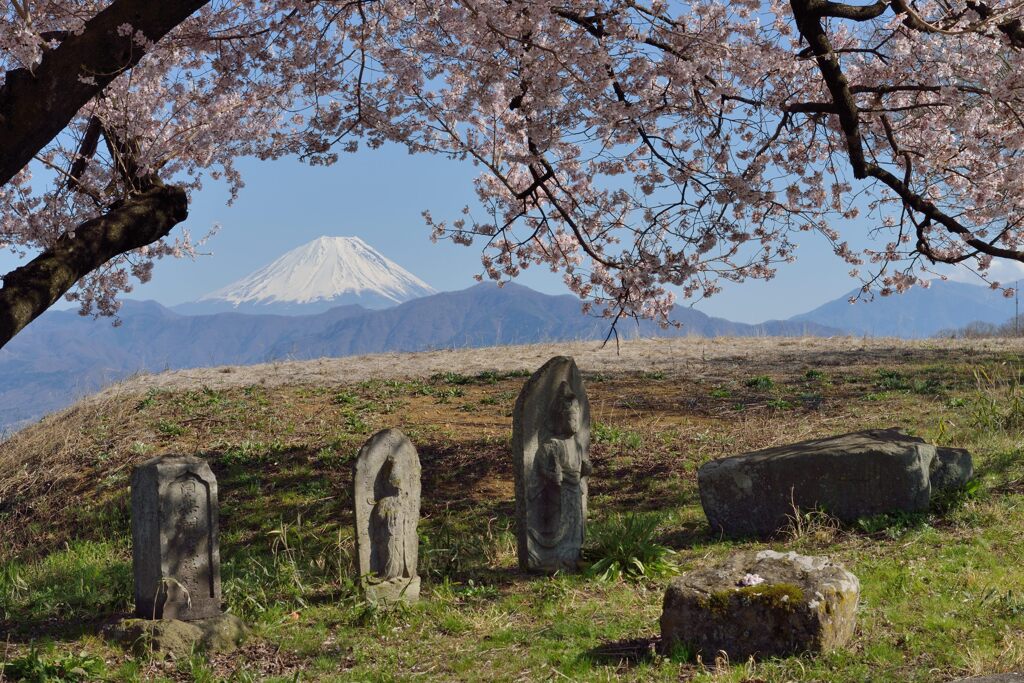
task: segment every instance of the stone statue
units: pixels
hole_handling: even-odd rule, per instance
[[[555,357],[535,373],[525,385],[517,401],[513,417],[513,447],[515,462],[519,563],[524,570],[546,571],[573,570],[577,567],[584,538],[587,506],[587,479],[592,469],[589,457],[590,423],[589,406],[581,376],[573,360],[567,357]]]
[[[420,504],[420,463],[414,447],[407,437],[398,430],[388,429],[373,436],[361,449],[355,464],[354,487],[356,538],[359,574],[364,591],[371,601],[395,602],[401,600],[412,602],[418,599],[420,580],[417,574],[418,537],[417,532]]]

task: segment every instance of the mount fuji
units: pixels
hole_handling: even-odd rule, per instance
[[[431,286],[384,256],[358,237],[337,237],[323,236],[288,252],[271,263],[222,288],[204,295],[195,301],[174,307],[174,311],[185,314],[207,314],[223,312],[257,313],[295,315],[316,313],[340,306],[355,305],[371,309],[385,308],[436,293]]]

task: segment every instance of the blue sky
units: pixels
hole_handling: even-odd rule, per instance
[[[437,219],[456,218],[462,206],[476,202],[471,182],[477,171],[469,162],[459,162],[428,155],[409,155],[402,147],[390,146],[343,156],[335,166],[312,168],[292,158],[271,162],[245,160],[239,165],[247,184],[234,206],[226,207],[227,193],[222,186],[212,182],[194,197],[186,226],[198,238],[217,222],[222,228],[202,249],[213,254],[193,260],[165,259],[157,264],[152,282],[135,288],[129,298],[154,299],[168,306],[193,300],[264,265],[289,250],[322,235],[358,236],[439,290],[456,290],[474,285],[473,275],[479,272],[479,246],[461,247],[447,242],[431,243],[420,213],[428,208]],[[847,275],[849,266],[834,256],[822,238],[806,233],[798,251],[798,263],[780,267],[778,278],[769,282],[753,281],[733,286],[695,307],[709,314],[744,322],[786,318],[843,295],[859,284]],[[533,267],[517,279],[520,283],[543,292],[560,294],[567,292],[559,274]],[[1020,268],[1007,263],[996,274],[1007,281],[1023,276]],[[19,264],[11,255],[0,255],[0,267],[5,273]],[[863,231],[863,226],[850,226],[854,231]]]

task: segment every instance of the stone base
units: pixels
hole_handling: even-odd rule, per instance
[[[239,618],[231,614],[221,614],[215,617],[187,622],[173,619],[155,620],[127,618],[116,621],[104,629],[104,636],[123,645],[137,654],[156,654],[175,658],[189,655],[196,651],[203,651],[211,653],[227,653],[233,651],[244,641],[249,631]]]
[[[372,603],[392,603],[403,602],[411,604],[417,602],[419,598],[421,580],[419,576],[410,578],[404,578],[385,581],[372,581],[364,580],[362,584],[365,598]]]
[[[844,645],[854,632],[859,583],[855,576],[823,557],[812,557],[766,550],[742,552],[715,564],[696,569],[673,580],[666,593],[661,621],[662,649],[668,655],[681,648],[710,662],[723,650],[732,662],[742,662],[751,657],[760,658],[822,652]]]
[[[959,679],[950,683],[1024,683],[1024,674],[1018,673],[1005,673],[998,674]]]

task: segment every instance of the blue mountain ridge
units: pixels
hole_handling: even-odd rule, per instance
[[[603,340],[609,332],[610,320],[582,314],[580,300],[570,295],[550,296],[513,283],[501,287],[486,282],[467,289],[427,296],[383,310],[368,310],[358,305],[341,306],[310,316],[223,314],[184,316],[152,301],[123,301],[119,326],[82,317],[74,311],[50,311],[37,319],[0,352],[0,426],[10,427],[70,404],[77,398],[134,373],[219,365],[235,365],[392,351],[409,352],[436,349],[581,340]],[[684,307],[676,307],[673,318],[683,326],[663,329],[651,321],[621,321],[619,327],[620,338],[660,336],[763,336],[836,335],[839,331],[811,322],[771,321],[758,325],[731,322]]]
[[[790,318],[789,322],[812,322],[824,326],[838,328],[859,336],[922,338],[933,336],[943,331],[962,327],[972,322],[1005,323],[1015,315],[1014,300],[991,288],[952,281],[934,280],[929,288],[915,287],[905,293],[849,303],[849,299],[858,295],[861,290],[856,290],[805,313]]]
[[[24,423],[134,373],[220,365],[236,365],[382,352],[410,352],[437,349],[582,340],[603,340],[609,332],[610,320],[582,314],[579,300],[571,295],[550,296],[510,282],[501,288],[490,282],[463,290],[436,294],[381,310],[369,310],[359,305],[340,306],[310,315],[254,315],[232,312],[207,315],[183,315],[152,301],[124,301],[118,327],[67,311],[48,311],[0,351],[0,429]],[[620,338],[695,336],[833,336],[837,335],[923,337],[978,321],[1001,324],[1014,316],[1014,302],[985,287],[942,281],[900,295],[850,304],[848,300],[856,291],[787,320],[750,325],[713,317],[687,307],[676,306],[672,318],[682,326],[664,329],[651,321],[621,321],[619,327]]]

